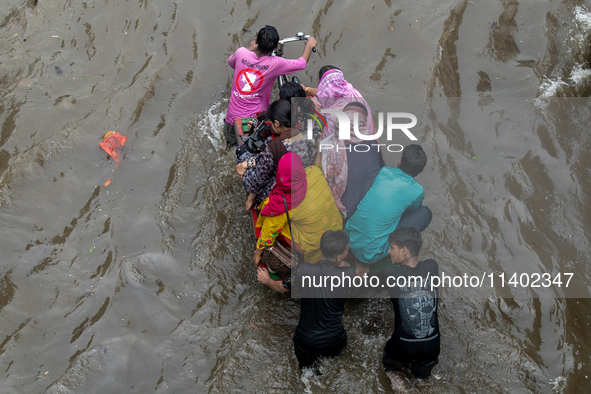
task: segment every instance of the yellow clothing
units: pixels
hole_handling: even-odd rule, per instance
[[[339,230],[343,228],[341,215],[334,201],[331,191],[319,165],[305,168],[307,184],[306,196],[301,204],[289,211],[294,240],[304,252],[304,262],[315,263],[321,258],[320,243],[321,236],[328,230]],[[289,239],[290,237],[286,214],[282,215],[270,217],[269,216],[259,215],[256,225],[260,230],[260,235],[257,241],[257,249],[262,249],[266,246],[272,246],[279,233]],[[268,202],[268,198],[258,206],[260,212]]]

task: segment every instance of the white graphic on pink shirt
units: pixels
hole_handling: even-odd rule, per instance
[[[239,72],[236,78],[236,87],[238,91],[242,94],[249,94],[254,92],[259,89],[262,84],[263,80],[263,74],[255,69],[250,68],[246,68]]]

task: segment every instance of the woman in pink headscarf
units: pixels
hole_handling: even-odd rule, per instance
[[[344,112],[349,118],[350,130],[348,130],[350,136],[347,140],[341,139],[338,118],[332,114],[324,114],[328,128],[323,133],[326,138],[320,142],[326,146],[333,146],[329,149],[323,149],[322,168],[332,192],[336,204],[345,219],[350,217],[373,182],[383,164],[382,158],[377,146],[371,146],[378,141],[373,140],[365,141],[358,137],[353,129],[355,124],[359,134],[370,136],[375,134],[375,130],[370,107],[360,93],[349,83],[345,79],[341,70],[333,66],[325,66],[320,69],[319,76],[320,81],[317,89],[305,88],[306,93],[315,94],[323,109],[336,109]],[[356,145],[363,143],[367,146],[356,150]]]

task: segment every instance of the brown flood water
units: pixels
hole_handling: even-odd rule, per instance
[[[225,60],[238,46],[246,44],[263,24],[275,25],[283,37],[302,31],[318,38],[318,51],[299,78],[314,87],[320,66],[339,65],[376,111],[413,112],[420,120],[415,132],[430,159],[425,172],[416,179],[426,188],[426,201],[435,218],[424,234],[423,256],[437,259],[442,270],[455,275],[512,272],[573,272],[579,290],[571,295],[564,289],[496,288],[490,290],[442,291],[440,304],[441,358],[431,378],[411,392],[589,393],[591,341],[588,261],[591,241],[589,102],[591,87],[591,4],[583,1],[374,1],[368,2],[304,1],[282,4],[272,1],[85,1],[5,0],[0,18],[0,374],[0,393],[141,393],[314,392],[371,393],[393,391],[380,363],[381,350],[394,327],[389,300],[350,300],[344,319],[350,342],[340,359],[324,363],[322,378],[301,377],[292,348],[292,336],[299,317],[299,301],[272,293],[257,282],[251,261],[254,239],[243,205],[244,193],[233,167],[234,154],[225,152],[222,130],[232,72]],[[99,147],[101,136],[114,129],[128,138],[118,167]],[[301,43],[287,48],[287,57],[298,57]]]

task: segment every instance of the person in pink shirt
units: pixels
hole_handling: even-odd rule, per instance
[[[281,57],[268,55],[278,46],[279,36],[277,30],[271,26],[266,26],[259,31],[255,40],[251,42],[249,48],[241,47],[228,58],[228,63],[234,70],[230,99],[225,121],[225,134],[227,147],[231,148],[237,144],[234,128],[234,118],[253,117],[258,112],[265,110],[269,106],[274,80],[277,76],[301,71],[305,68],[309,60],[312,49],[316,46],[317,42],[312,36],[306,40],[304,51],[299,59],[285,59]]]

